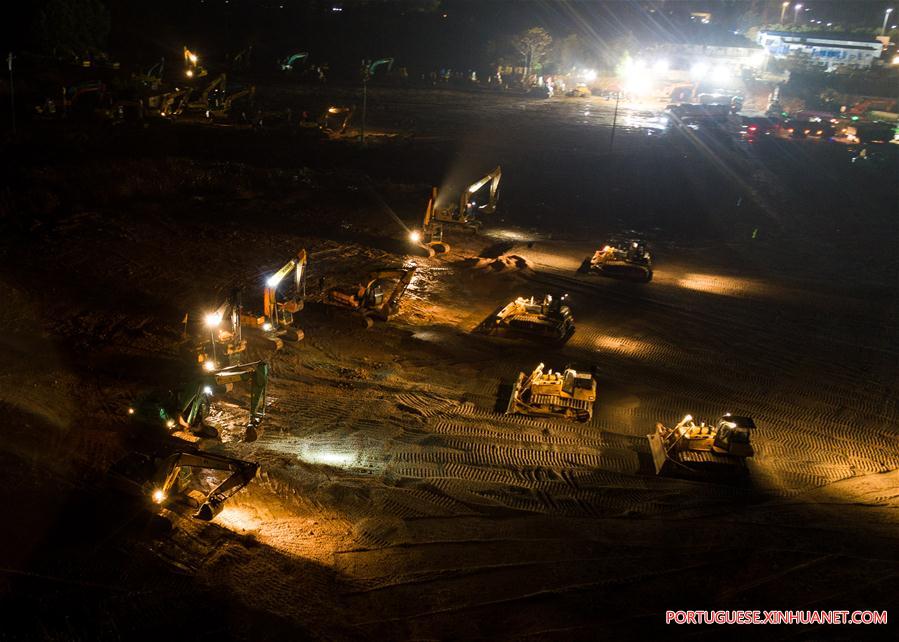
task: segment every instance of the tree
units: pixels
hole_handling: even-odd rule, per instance
[[[552,44],[552,37],[543,28],[537,27],[533,27],[512,37],[511,43],[515,50],[524,57],[525,63],[525,79],[530,75],[532,68],[542,64],[546,57]]]
[[[556,72],[561,73],[565,73],[569,71],[574,67],[585,64],[590,58],[586,48],[580,38],[575,34],[571,34],[563,38],[557,40],[553,43],[551,55],[551,59],[556,67]]]
[[[39,14],[35,28],[36,34],[43,48],[48,52],[58,56],[78,57],[90,53],[103,52],[110,29],[110,15],[106,6],[99,0],[49,0]]]

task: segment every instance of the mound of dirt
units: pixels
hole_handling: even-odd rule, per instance
[[[495,258],[487,258],[479,257],[467,259],[462,262],[465,267],[482,270],[488,270],[496,272],[532,270],[525,258],[519,255],[511,254],[506,255],[501,255]]]

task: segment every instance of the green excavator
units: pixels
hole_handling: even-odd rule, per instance
[[[257,428],[264,417],[269,365],[265,360],[251,363],[235,365],[209,372],[202,375],[175,390],[162,394],[150,394],[128,409],[128,413],[137,420],[147,424],[164,427],[169,433],[186,441],[196,442],[203,437],[218,437],[217,431],[203,422],[209,415],[214,396],[231,391],[235,383],[248,382],[250,389],[250,415],[245,430],[244,441],[255,441],[258,436]]]

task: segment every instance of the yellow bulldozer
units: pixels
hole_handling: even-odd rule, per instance
[[[521,372],[515,384],[505,414],[518,414],[534,416],[554,416],[586,423],[592,418],[593,408],[596,398],[596,382],[591,374],[578,372],[570,367],[561,372],[544,371],[544,364],[540,363],[529,376]]]
[[[695,420],[689,413],[674,428],[669,428],[660,423],[656,424],[656,431],[648,436],[656,474],[684,473],[689,475],[743,473],[746,469],[746,459],[755,455],[749,437],[756,426],[751,417],[732,415],[728,413],[719,418],[715,423]]]

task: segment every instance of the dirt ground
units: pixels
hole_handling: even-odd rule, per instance
[[[368,145],[273,123],[260,130],[199,124],[103,129],[44,126],[5,148],[0,257],[0,402],[5,412],[0,471],[6,516],[0,573],[1,639],[128,640],[163,636],[234,639],[596,639],[643,639],[651,633],[717,640],[722,627],[664,627],[666,609],[886,609],[896,604],[899,567],[899,229],[896,166],[858,167],[840,145],[790,141],[741,142],[732,137],[664,132],[651,114],[624,108],[611,143],[612,105],[600,99],[547,101],[445,92],[372,90]],[[267,415],[257,442],[240,441],[247,400],[240,388],[216,401],[210,421],[223,437],[202,447],[259,462],[260,475],[209,524],[166,510],[164,523],[109,486],[105,471],[140,439],[125,410],[142,391],[173,385],[187,367],[180,351],[181,318],[215,306],[233,285],[242,286],[246,307],[260,308],[262,280],[303,247],[310,253],[309,300],[299,319],[307,339],[275,353],[251,337],[251,356],[271,360]],[[758,426],[747,484],[708,483],[655,476],[646,437],[657,422],[676,423],[685,413],[711,418],[726,411],[753,416]],[[447,194],[502,163],[501,207],[479,235],[450,230],[451,254],[429,259],[405,241],[406,229],[418,225],[432,184]],[[539,362],[597,371],[596,414],[588,424],[503,415],[512,382]],[[491,311],[514,296],[567,292],[578,330],[562,349],[470,334]],[[397,318],[366,331],[359,318],[320,302],[320,287],[354,283],[369,267],[414,263],[418,269]],[[654,281],[645,285],[576,274],[577,266],[610,235],[632,230],[650,239],[657,262]],[[349,90],[327,94],[270,87],[271,108],[313,109],[353,97]],[[844,638],[882,632],[795,626],[764,629],[773,638]],[[503,270],[477,267],[477,257],[523,256],[527,266]]]

